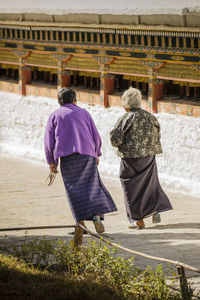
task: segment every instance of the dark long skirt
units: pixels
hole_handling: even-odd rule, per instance
[[[157,167],[156,163],[155,156],[150,156],[150,157],[135,159],[131,158],[127,158],[121,159],[120,170],[120,177],[122,186],[124,191],[125,203],[127,214],[129,221],[137,221],[150,216],[157,213],[172,209],[171,203],[161,187],[159,181],[157,171]]]
[[[117,210],[116,206],[109,193],[103,184],[98,173],[97,162],[95,158],[89,156],[83,155],[77,153],[72,155],[64,157],[61,157],[60,162],[61,172],[63,179],[67,195],[74,219],[77,221],[86,220],[92,220],[93,216],[98,215],[103,219],[103,215]]]

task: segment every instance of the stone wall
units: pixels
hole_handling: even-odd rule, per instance
[[[180,103],[173,101],[157,101],[157,111],[160,113],[165,113],[182,115],[191,116],[199,118],[200,116],[200,105],[196,105],[187,103]]]
[[[198,118],[200,117],[200,106],[192,103],[191,104],[187,103],[183,103],[167,100],[169,101],[159,100],[157,102],[157,113],[165,113],[182,115],[195,117]],[[43,86],[39,84],[26,84],[26,96],[36,96],[53,98],[57,98],[57,87],[51,86],[49,85]],[[77,94],[77,99],[82,102],[91,105],[103,105],[102,101],[101,103],[100,93],[99,91],[95,91],[84,89],[77,88],[73,88]],[[4,92],[8,92],[18,94],[20,94],[19,90],[19,86],[17,82],[9,81],[0,81],[0,91]],[[108,107],[121,107],[122,105],[121,94],[112,94],[108,96]],[[148,103],[146,99],[142,99],[142,108],[149,110]]]
[[[4,81],[0,80],[0,91],[2,91],[16,94],[20,94],[19,87],[19,86],[18,82],[13,82],[12,80],[8,81],[9,80]]]

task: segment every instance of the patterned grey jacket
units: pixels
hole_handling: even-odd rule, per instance
[[[118,155],[122,158],[137,158],[146,157],[162,153],[162,149],[160,141],[160,125],[158,121],[155,116],[147,111],[140,108],[136,108],[128,112],[123,115],[117,122],[113,129],[110,133],[110,137],[112,145],[118,148]]]

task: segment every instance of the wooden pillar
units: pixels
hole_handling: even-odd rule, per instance
[[[53,73],[50,72],[49,74],[49,78],[50,82],[53,82]]]
[[[100,78],[100,101],[102,105],[104,105],[105,91],[104,92],[105,88],[105,74],[102,72],[101,71]]]
[[[137,80],[135,83],[135,86],[138,90],[139,88],[139,82]]]
[[[43,77],[44,81],[48,81],[48,72],[46,71],[43,72]]]
[[[84,83],[84,87],[87,88],[87,77],[85,75],[83,79]]]
[[[37,70],[34,70],[33,73],[33,80],[37,80],[38,78]]]
[[[120,77],[116,77],[115,80],[115,87],[118,91],[120,87],[119,78]]]
[[[61,61],[59,61],[58,64],[57,81],[57,89],[59,90],[63,87],[69,87],[71,84],[71,76],[69,71],[67,71],[64,69]]]
[[[153,107],[155,107],[154,101],[155,103],[154,94],[154,86],[153,82],[154,82],[153,74],[153,70],[151,67],[148,71],[149,75],[148,88],[148,107],[151,112],[153,112]]]
[[[28,66],[24,66],[21,64],[19,64],[19,90],[20,94],[24,95],[25,97],[26,93],[26,84],[31,83],[32,76],[31,73],[31,68]]]
[[[161,80],[155,79],[157,80],[154,80],[155,97],[156,102],[158,100],[162,100],[163,98],[163,81]]]
[[[11,78],[14,78],[15,76],[15,71],[14,73],[15,69],[12,69],[11,72]]]
[[[74,75],[74,86],[77,86],[78,82],[78,74],[76,72]]]
[[[163,82],[160,80],[156,79],[154,75],[154,71],[153,68],[150,68],[149,73],[148,91],[148,107],[151,112],[156,113],[157,111],[157,100],[162,99],[163,97]]]
[[[97,78],[96,81],[96,85],[98,90],[100,90],[100,78]]]
[[[60,60],[58,60],[58,64],[57,77],[57,90],[60,90],[61,88],[61,83],[62,69],[62,61]]]
[[[61,74],[61,88],[64,87],[70,87],[71,85],[71,75],[69,71],[63,70]]]
[[[31,69],[30,66],[26,66],[26,58],[31,55],[31,51],[23,51],[22,46],[20,43],[17,50],[14,50],[15,55],[17,55],[19,60],[18,72],[19,74],[19,93],[22,95],[26,95],[26,84],[31,82],[32,77],[31,73]]]
[[[94,82],[93,77],[90,77],[90,87],[93,88]]]
[[[9,78],[9,69],[7,67],[5,71],[7,79]]]
[[[192,291],[190,287],[188,285],[184,267],[180,266],[177,266],[177,270],[178,276],[180,282],[180,286],[182,298],[184,300],[192,300],[193,296],[192,298]]]
[[[182,98],[185,96],[184,87],[185,86],[179,85],[179,96]]]
[[[186,97],[189,97],[190,95],[190,87],[188,86],[186,86]]]
[[[150,111],[154,113],[158,112],[157,111],[157,100],[159,100],[163,99],[163,82],[159,80],[151,78],[150,78],[149,82],[148,97],[148,106]]]
[[[108,99],[108,95],[114,92],[114,76],[110,74],[106,74],[102,72],[101,71],[100,82],[100,96],[101,104],[105,106],[103,107],[107,107],[109,106]]]
[[[194,96],[197,97],[199,96],[199,87],[194,87]]]

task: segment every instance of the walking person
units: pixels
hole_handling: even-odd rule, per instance
[[[160,214],[158,213],[172,209],[171,203],[161,187],[158,178],[156,161],[155,156],[163,152],[162,151],[160,140],[160,126],[158,121],[154,115],[147,111],[141,108],[141,92],[135,88],[131,88],[123,92],[122,99],[126,113],[118,120],[110,134],[111,145],[118,148],[117,156],[121,157],[120,168],[120,178],[122,186],[124,192],[125,204],[128,219],[131,224],[130,224],[129,228],[134,228],[141,229],[145,228],[144,218],[152,216],[152,222],[157,223],[161,221]]]
[[[103,184],[99,175],[97,166],[99,163],[99,157],[101,154],[101,139],[93,120],[89,113],[84,109],[77,107],[76,94],[72,89],[63,87],[58,93],[58,101],[60,108],[51,114],[47,123],[44,141],[46,159],[51,171],[55,174],[57,173],[58,160],[60,159],[60,168],[67,195],[74,219],[78,222],[83,225],[85,220],[89,220],[93,221],[97,232],[101,234],[105,230],[102,221],[104,218],[104,214],[118,210],[109,193]]]

